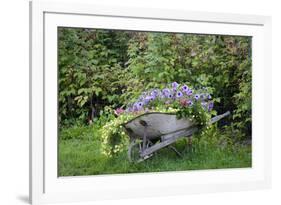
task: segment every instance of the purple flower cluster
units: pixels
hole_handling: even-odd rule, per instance
[[[152,105],[156,105],[157,107],[157,104],[169,105],[175,102],[180,102],[178,103],[182,106],[191,106],[196,102],[200,103],[200,101],[204,109],[208,110],[208,111],[212,110],[214,105],[212,101],[211,100],[212,98],[210,94],[205,92],[196,92],[188,86],[185,84],[181,85],[176,82],[174,82],[162,89],[163,90],[157,89],[153,89],[147,92],[143,92],[136,102],[132,104],[128,107],[126,111],[129,112],[134,112],[143,111],[147,109]]]

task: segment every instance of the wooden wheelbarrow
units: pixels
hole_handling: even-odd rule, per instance
[[[170,113],[150,112],[139,116],[129,121],[123,125],[127,134],[129,135],[130,139],[130,144],[128,148],[128,155],[129,161],[134,162],[140,162],[149,158],[157,151],[165,147],[168,147],[175,151],[177,154],[181,156],[181,154],[172,144],[178,140],[184,138],[188,139],[194,133],[199,129],[191,120],[182,118],[183,119],[177,119],[176,114]],[[229,111],[225,113],[212,118],[210,124],[214,123],[227,116],[231,113]]]

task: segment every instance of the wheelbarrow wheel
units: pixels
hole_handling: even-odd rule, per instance
[[[135,140],[131,142],[128,148],[128,157],[130,162],[139,162],[143,160],[140,156],[142,147],[142,141],[140,140]]]

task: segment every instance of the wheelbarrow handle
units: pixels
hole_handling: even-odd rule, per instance
[[[230,115],[230,111],[228,111],[220,115],[216,116],[211,119],[210,124],[212,124],[227,116]]]

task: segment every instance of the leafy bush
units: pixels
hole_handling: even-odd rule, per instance
[[[108,115],[103,113],[106,105],[114,109],[135,102],[143,91],[157,87],[163,90],[165,84],[175,81],[182,82],[188,82],[196,88],[201,87],[207,87],[210,94],[212,94],[215,105],[214,109],[219,113],[230,110],[233,118],[231,122],[227,122],[234,135],[240,139],[251,137],[251,82],[252,78],[251,67],[251,37],[238,36],[207,35],[147,32],[121,31],[72,28],[59,28],[59,39],[58,43],[59,49],[59,122],[60,126],[73,124],[91,122],[98,118],[103,118],[103,123],[107,122]]]

